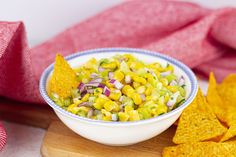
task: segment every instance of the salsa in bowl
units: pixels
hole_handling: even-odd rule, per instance
[[[51,106],[62,121],[70,128],[79,134],[89,139],[102,143],[112,145],[126,145],[136,143],[150,138],[162,132],[170,126],[179,116],[184,108],[192,101],[196,94],[197,90],[197,82],[195,76],[188,67],[176,60],[158,53],[139,49],[117,48],[107,48],[103,49],[98,49],[77,53],[67,57],[68,64],[67,68],[72,68],[71,72],[63,72],[63,75],[60,79],[57,73],[62,72],[66,68],[56,68],[57,60],[54,71],[51,64],[44,72],[40,81],[40,92],[47,103]],[[62,56],[57,56],[59,62],[63,62]],[[72,75],[72,80],[67,80],[69,75]],[[144,128],[146,132],[145,135],[140,129]],[[57,87],[59,83],[63,88]],[[96,135],[99,131],[102,135]],[[71,87],[67,87],[68,83]]]

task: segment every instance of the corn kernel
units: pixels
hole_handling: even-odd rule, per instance
[[[137,110],[133,110],[129,112],[129,120],[131,121],[135,121],[140,120],[140,118],[139,114]]]
[[[168,80],[165,78],[161,78],[160,81],[164,86],[168,86]]]
[[[104,106],[105,110],[110,111],[119,111],[120,107],[119,106],[116,102],[113,101],[109,101],[105,103]]]
[[[158,104],[157,111],[156,109],[157,115],[159,115],[165,113],[166,113],[168,108],[167,107],[165,104]]]
[[[98,96],[98,95],[103,93],[103,89],[101,88],[97,88],[95,89],[94,90],[94,95],[97,96]]]
[[[83,102],[77,98],[75,98],[74,97],[73,102],[75,105],[78,105]]]
[[[134,110],[134,108],[132,106],[126,105],[124,109],[125,113],[129,113],[127,112]]]
[[[103,109],[101,111],[103,115],[102,119],[106,121],[111,121],[112,119],[112,114],[109,112]]]
[[[88,93],[85,95],[84,96],[81,100],[84,102],[88,101],[90,94]]]
[[[137,93],[133,93],[132,96],[132,98],[135,104],[138,105],[142,103],[142,99],[140,95]]]
[[[114,69],[118,66],[117,65],[115,62],[112,62],[108,63],[104,63],[100,66],[106,69]]]
[[[103,104],[99,103],[95,103],[97,102],[93,103],[94,108],[99,109],[97,110],[101,110],[103,108]]]
[[[143,78],[138,76],[133,76],[133,78],[132,79],[136,82],[143,83],[141,84],[146,84],[147,83],[146,79]]]
[[[114,72],[114,79],[119,80],[117,81],[122,81],[124,78],[124,74],[119,70],[118,70]]]
[[[141,94],[145,93],[146,88],[144,87],[146,86],[141,86],[137,88],[136,89],[137,93]]]
[[[111,90],[111,92],[109,96],[109,98],[111,98],[113,100],[119,100],[119,99],[122,94],[120,90]]]
[[[129,97],[136,91],[129,85],[125,85],[122,89],[122,93],[128,96]]]
[[[67,109],[67,111],[72,112],[74,107],[78,107],[77,106],[76,104],[71,104]]]
[[[168,89],[172,92],[174,93],[178,91],[178,88],[175,86],[167,86],[167,90]]]
[[[133,82],[133,86],[135,89],[139,87],[141,84],[137,82]]]
[[[124,121],[122,122],[128,121],[129,117],[129,115],[128,114],[123,112],[120,112],[118,113],[119,121]]]
[[[152,91],[153,88],[151,86],[147,87],[147,88],[145,92],[146,97],[147,96],[151,95]]]
[[[108,88],[113,88],[114,86],[114,84],[110,83],[110,80],[107,80],[105,83]]]

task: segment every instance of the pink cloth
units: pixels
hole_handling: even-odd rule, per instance
[[[221,80],[227,74],[236,72],[236,9],[228,8],[213,10],[206,9],[190,3],[171,1],[148,0],[144,2],[142,0],[128,1],[122,4],[107,10],[91,18],[68,29],[49,40],[31,49],[28,46],[24,26],[22,22],[0,22],[0,96],[24,102],[43,104],[44,103],[39,94],[38,87],[38,83],[41,73],[48,65],[54,61],[55,55],[58,52],[64,55],[83,50],[102,47],[129,47],[142,48],[160,52],[175,57],[206,76],[211,71],[215,72],[218,80]]]
[[[0,154],[1,152],[1,151],[6,143],[6,140],[7,136],[4,128],[0,122]]]

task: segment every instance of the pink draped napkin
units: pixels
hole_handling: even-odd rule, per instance
[[[68,29],[49,40],[33,48],[28,48],[24,24],[21,22],[0,22],[0,96],[24,102],[42,104],[44,103],[39,94],[38,87],[38,83],[41,73],[48,65],[54,61],[55,55],[58,52],[65,55],[88,49],[104,47],[131,47],[147,49],[160,52],[169,55],[178,59],[206,77],[210,71],[215,72],[217,79],[220,80],[227,74],[236,72],[236,9],[232,8],[228,8],[213,10],[206,9],[190,3],[171,1],[148,0],[144,2],[141,0],[127,1],[122,4],[107,10],[91,18]]]

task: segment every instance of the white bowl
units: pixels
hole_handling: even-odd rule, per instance
[[[76,53],[66,57],[67,60],[72,67],[76,67],[84,63],[93,57],[97,59],[111,57],[118,53],[122,53],[131,54],[145,62],[158,62],[164,65],[168,63],[174,66],[174,73],[178,76],[182,76],[185,78],[186,88],[186,101],[182,105],[175,109],[165,114],[150,119],[131,122],[109,122],[89,119],[75,115],[61,108],[52,101],[49,97],[46,91],[46,87],[48,79],[53,71],[53,64],[48,67],[43,73],[40,80],[40,92],[45,101],[52,107],[57,115],[62,121],[65,125],[78,134],[86,138],[103,144],[115,146],[131,145],[151,138],[161,133],[171,126],[178,118],[182,112],[193,100],[196,95],[198,88],[196,77],[193,73],[187,66],[180,62],[170,57],[160,54],[156,52],[151,52],[146,50],[125,48],[106,48],[102,49],[97,49],[81,52]]]

